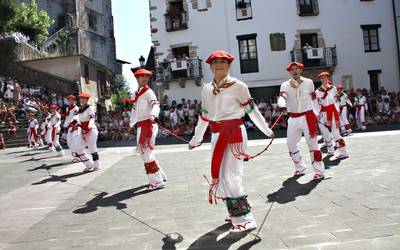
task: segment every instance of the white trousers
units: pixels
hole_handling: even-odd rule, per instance
[[[348,120],[347,114],[348,114],[347,106],[343,106],[340,115],[340,127],[342,131],[345,131],[349,129],[350,124]]]
[[[338,126],[337,128],[335,118],[333,115],[332,120],[331,132],[330,133],[328,128],[321,124],[319,124],[325,143],[328,148],[328,153],[333,153],[335,144],[340,140],[343,140],[342,136],[340,135],[340,131]],[[327,115],[326,112],[321,112],[321,117],[320,122],[326,125],[328,125]],[[340,155],[347,155],[346,147],[344,146],[339,145],[339,146],[338,150]]]
[[[85,151],[87,145],[83,138],[82,133],[81,135],[81,130],[80,128],[72,132],[69,129],[67,137],[68,146],[70,147],[71,151],[73,151],[80,160],[85,166],[89,168],[93,167],[94,162],[90,159]]]
[[[36,140],[38,138],[35,138],[33,133],[29,130],[28,135],[28,144],[32,147],[37,147],[38,143],[37,145]]]
[[[155,155],[154,150],[150,149],[151,148],[146,148],[142,153],[138,148],[138,152],[139,152],[144,163],[148,163],[151,162],[156,161],[159,169],[160,170],[153,174],[147,174],[149,182],[149,184],[154,185],[163,182],[164,179],[166,179],[166,176],[162,168],[156,159]],[[151,141],[154,146],[155,144],[156,137],[158,133],[158,125],[154,124],[153,123],[152,136]],[[140,137],[141,129],[139,126],[137,129],[137,145],[139,145],[139,141]]]
[[[245,193],[242,182],[243,176],[243,160],[240,160],[234,157],[231,151],[228,146],[224,153],[220,168],[219,177],[219,181],[217,191],[217,196],[224,198],[237,198],[245,195]],[[243,216],[237,217],[232,217],[232,224],[235,225],[242,224],[246,222],[251,222],[255,221],[253,214],[251,212]],[[247,145],[247,134],[244,124],[239,127],[241,128],[243,144],[243,151],[245,152]],[[211,140],[212,152],[214,152],[215,145],[218,139],[219,133],[212,133]]]
[[[303,133],[307,144],[310,151],[312,165],[315,172],[316,173],[323,175],[325,171],[324,163],[321,161],[314,161],[314,155],[319,153],[320,155],[320,150],[318,144],[318,136],[311,138],[309,134],[309,130],[306,119],[306,115],[294,118],[290,117],[288,121],[287,138],[287,144],[289,151],[291,157],[295,165],[295,169],[300,171],[305,170],[306,166],[304,162],[298,145],[300,141]]]
[[[366,129],[365,112],[365,107],[363,106],[359,108],[357,106],[356,109],[356,119],[357,127],[362,129]]]
[[[55,148],[58,153],[62,153],[63,151],[63,149],[59,141],[60,135],[60,130],[59,128],[55,128],[49,127],[47,130],[46,140],[49,145],[52,145],[52,147],[56,147]],[[54,136],[53,138],[53,133],[55,133]]]
[[[76,153],[74,148],[73,141],[73,137],[74,135],[73,135],[75,131],[73,132],[71,132],[71,128],[66,128],[68,129],[67,134],[67,144],[71,152],[71,153],[73,157],[75,153]],[[76,137],[76,132],[75,134]]]

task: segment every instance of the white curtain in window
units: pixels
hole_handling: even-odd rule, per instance
[[[198,0],[198,9],[201,9],[199,10],[203,9],[207,9],[207,0]]]

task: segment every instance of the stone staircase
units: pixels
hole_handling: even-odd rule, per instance
[[[28,145],[26,131],[28,126],[28,122],[29,121],[25,120],[14,124],[16,126],[17,130],[16,134],[14,135],[9,135],[8,132],[7,125],[6,123],[2,124],[0,124],[0,131],[3,135],[6,147],[7,148],[19,147]]]

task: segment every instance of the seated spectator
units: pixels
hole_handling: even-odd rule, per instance
[[[4,119],[8,122],[17,122],[16,117],[14,113],[14,105],[11,103],[9,103],[7,107],[6,119]]]
[[[4,124],[6,120],[6,112],[4,107],[2,103],[0,103],[0,123],[3,123]]]
[[[7,130],[8,128],[8,134],[11,135],[15,135],[16,133],[16,126],[14,125],[13,124],[10,120],[8,123]]]

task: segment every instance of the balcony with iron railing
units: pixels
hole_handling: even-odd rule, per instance
[[[331,68],[333,68],[337,65],[337,61],[336,46],[332,47],[317,48],[303,49],[295,49],[290,52],[292,62],[295,61],[303,63],[305,69]]]
[[[182,30],[188,29],[188,16],[187,12],[170,12],[165,14],[165,21],[166,31],[169,32],[177,31]]]
[[[189,80],[193,79],[195,80],[203,78],[202,71],[202,60],[197,58],[190,58],[192,59],[175,60],[168,62],[161,62],[156,69],[155,80],[159,82],[168,82],[182,80]]]

